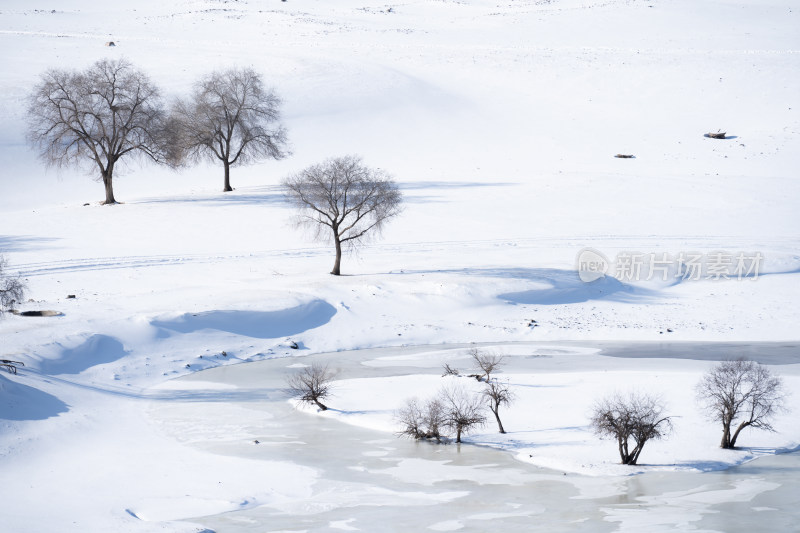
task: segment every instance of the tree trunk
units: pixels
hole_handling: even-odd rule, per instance
[[[116,204],[117,202],[114,197],[112,180],[113,176],[113,168],[109,164],[109,168],[103,172],[102,176],[105,189],[105,200],[102,205],[109,205]]]
[[[342,246],[338,234],[336,234],[336,230],[334,230],[334,237],[336,254],[335,263],[332,271],[331,272],[332,275],[340,275],[340,268],[342,253]]]
[[[723,436],[721,441],[720,448],[727,449],[732,447],[730,435],[730,423],[723,423]]]
[[[499,409],[497,410],[492,410],[498,424],[499,429],[499,433],[504,434],[506,433],[502,424],[501,420],[499,416]]]
[[[223,161],[224,167],[224,185],[223,192],[229,192],[233,191],[233,190],[230,184],[230,164],[227,160]]]
[[[461,439],[462,429],[459,425],[456,430],[457,432],[456,443],[461,443]]]
[[[320,409],[320,410],[324,411],[328,409],[329,408],[317,400],[315,398],[314,402]]]
[[[729,448],[735,448],[736,441],[740,432],[746,427],[750,425],[750,422],[744,421],[738,426],[738,427],[731,438],[730,437]]]

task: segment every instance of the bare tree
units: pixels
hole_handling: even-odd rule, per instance
[[[499,410],[500,406],[507,406],[511,404],[515,398],[514,394],[509,388],[508,383],[500,383],[496,378],[486,382],[486,386],[482,392],[482,394],[489,403],[489,409],[494,415],[498,425],[499,433],[504,434],[506,433],[499,415]]]
[[[408,436],[416,440],[429,439],[435,439],[441,443],[443,436],[440,429],[444,426],[444,406],[438,398],[430,399],[423,405],[416,397],[406,400],[406,405],[395,413],[395,419],[403,428],[397,433],[402,436]]]
[[[597,402],[593,408],[591,420],[591,424],[596,434],[602,438],[609,437],[616,438],[622,464],[631,465],[636,465],[645,443],[649,440],[663,438],[672,430],[671,417],[663,415],[664,408],[659,398],[647,394],[634,392],[624,396],[617,394],[607,397]]]
[[[783,409],[785,397],[781,377],[772,376],[767,367],[746,359],[721,361],[706,373],[696,387],[697,398],[703,405],[711,418],[722,423],[723,434],[720,446],[727,449],[735,447],[737,439],[742,430],[749,427],[771,431],[775,431],[770,421],[775,413]]]
[[[477,348],[473,348],[468,352],[481,372],[481,374],[475,374],[477,380],[485,379],[488,382],[491,378],[491,373],[501,366],[505,358],[504,356],[499,355],[489,352],[482,351]]]
[[[4,256],[0,254],[0,310],[12,308],[15,304],[21,302],[24,296],[25,290],[25,285],[19,276],[10,276],[7,272],[8,263]]]
[[[328,398],[331,394],[332,382],[337,373],[329,369],[327,365],[321,365],[314,362],[311,366],[305,367],[287,377],[287,382],[290,394],[298,397],[303,402],[316,404],[323,411],[329,408],[320,401]]]
[[[453,385],[440,390],[439,398],[444,407],[443,425],[451,429],[456,435],[455,443],[460,443],[462,434],[468,433],[478,427],[482,427],[487,422],[484,413],[484,408],[479,396],[471,393],[459,386]]]
[[[196,85],[191,100],[177,100],[173,106],[171,117],[176,135],[174,140],[177,148],[173,153],[174,159],[195,161],[205,158],[222,163],[224,170],[224,192],[233,191],[230,182],[230,168],[270,158],[281,159],[287,155],[287,131],[280,123],[280,111],[281,101],[273,89],[265,88],[260,75],[250,68],[239,69],[234,68],[219,72],[213,72],[200,80]]]
[[[74,165],[97,169],[105,187],[105,204],[114,204],[113,179],[118,164],[123,157],[145,156],[155,161],[163,161],[166,149],[164,113],[158,89],[150,82],[148,77],[125,60],[104,59],[99,61],[84,71],[48,70],[28,98],[28,140],[39,152],[40,158],[47,164],[59,167]]]
[[[327,160],[321,164],[309,167],[283,181],[288,201],[301,210],[299,221],[314,229],[318,238],[332,237],[335,247],[336,258],[331,274],[339,276],[343,246],[351,246],[381,230],[386,221],[400,213],[402,196],[391,176],[380,170],[367,168],[357,156],[346,156]]]

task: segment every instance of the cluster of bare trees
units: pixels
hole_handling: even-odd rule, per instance
[[[105,205],[116,204],[113,186],[114,174],[123,163],[139,158],[179,168],[204,160],[218,162],[223,166],[225,192],[231,191],[230,168],[269,159],[282,159],[289,154],[286,128],[281,123],[281,100],[274,90],[265,86],[259,74],[250,68],[234,68],[209,74],[198,80],[190,97],[176,99],[167,107],[159,90],[144,73],[125,60],[104,59],[83,70],[52,69],[44,73],[28,98],[28,140],[38,151],[40,158],[49,166],[78,166],[99,177],[105,188]],[[287,200],[299,209],[298,221],[315,229],[317,238],[333,241],[336,256],[332,274],[339,275],[343,248],[349,248],[380,231],[386,221],[399,214],[402,196],[392,177],[382,170],[366,167],[356,155],[325,160],[283,180]]]
[[[443,376],[450,380],[433,396],[425,400],[410,397],[393,416],[400,428],[398,435],[420,440],[435,440],[438,444],[452,439],[459,444],[463,436],[487,424],[486,408],[495,416],[500,434],[505,432],[499,413],[500,407],[510,405],[515,397],[508,385],[491,376],[503,363],[503,356],[472,349],[470,355],[479,372],[466,375],[484,383],[484,388],[479,392],[472,391],[456,380],[462,373],[445,363]],[[713,421],[721,422],[723,431],[722,448],[733,448],[741,431],[748,427],[774,431],[771,418],[784,407],[785,394],[781,378],[772,375],[767,368],[753,361],[739,359],[720,362],[704,374],[696,389],[697,398]],[[672,416],[666,415],[664,401],[657,395],[640,392],[630,392],[626,394],[615,393],[597,401],[591,410],[590,425],[599,438],[610,438],[616,441],[622,465],[636,465],[646,442],[667,437],[673,429]],[[328,408],[321,401],[330,395],[332,382],[336,374],[326,366],[314,364],[288,376],[289,392],[303,402],[316,404],[322,411]]]
[[[472,392],[461,384],[453,381],[442,387],[436,395],[423,403],[416,398],[406,399],[406,404],[395,413],[395,419],[402,429],[397,434],[418,440],[433,439],[441,443],[445,434],[453,435],[455,442],[460,444],[462,435],[485,425],[487,421],[486,412],[487,408],[494,416],[500,433],[505,433],[500,414],[500,407],[510,405],[515,397],[508,385],[491,376],[492,372],[499,369],[504,360],[503,356],[473,348],[468,352],[478,372],[466,375],[484,383],[484,388],[478,392]],[[458,370],[445,363],[443,377],[457,377],[461,375]]]
[[[774,415],[783,409],[785,397],[782,380],[772,375],[768,368],[756,362],[744,359],[722,361],[705,373],[696,387],[696,397],[711,421],[721,423],[723,434],[720,447],[727,449],[734,448],[741,431],[748,427],[770,431],[774,431],[771,421]],[[650,394],[635,392],[627,395],[614,394],[596,403],[592,410],[591,425],[597,435],[616,439],[622,464],[635,465],[647,440],[665,438],[672,429],[671,416],[663,415],[665,408],[663,402],[659,397]]]
[[[53,69],[44,73],[28,98],[28,140],[38,150],[40,158],[48,165],[84,167],[99,176],[105,187],[105,204],[117,204],[113,189],[113,178],[119,164],[137,157],[179,167],[206,157],[220,161],[224,168],[224,191],[230,191],[230,167],[269,158],[280,159],[286,155],[286,131],[280,123],[280,100],[272,89],[265,89],[259,75],[251,69],[231,69],[221,72],[213,72],[197,82],[191,99],[176,99],[168,109],[159,90],[145,74],[124,59],[115,60],[103,59],[84,70]]]

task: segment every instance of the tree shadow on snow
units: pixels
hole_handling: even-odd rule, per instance
[[[140,205],[171,203],[189,203],[210,205],[218,207],[222,206],[247,205],[269,205],[290,207],[279,187],[275,186],[268,186],[264,187],[249,187],[229,192],[220,192],[215,194],[211,192],[204,192],[197,195],[190,195],[146,198],[128,203]]]
[[[0,376],[0,419],[15,421],[32,420],[43,420],[68,411],[69,407],[62,401],[56,397],[33,387],[16,382]]]
[[[273,311],[256,311],[218,310],[192,314],[187,313],[173,319],[165,320],[153,320],[152,325],[164,329],[181,333],[191,333],[203,330],[216,330],[254,338],[269,339],[294,335],[327,324],[336,313],[336,308],[322,300],[315,300],[291,308]]]
[[[402,275],[426,273],[455,274],[506,279],[526,280],[540,285],[540,287],[523,291],[503,293],[496,296],[500,299],[515,304],[542,305],[558,305],[587,302],[594,300],[603,300],[630,303],[644,303],[656,299],[658,295],[656,291],[627,284],[609,276],[588,283],[581,280],[576,270],[570,270],[547,268],[466,268],[464,269],[413,271],[405,271],[394,274]]]
[[[44,374],[77,374],[96,365],[113,362],[129,354],[120,341],[110,336],[95,334],[75,348],[64,349],[58,359],[52,360],[44,360],[39,364],[40,371]]]
[[[13,252],[42,248],[42,245],[48,244],[59,240],[60,239],[45,237],[23,236],[0,235],[0,253]]]

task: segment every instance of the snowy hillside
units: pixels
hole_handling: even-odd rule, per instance
[[[0,493],[8,531],[200,531],[196,517],[268,505],[291,515],[313,515],[314,497],[330,488],[325,467],[283,456],[256,456],[250,442],[287,413],[278,385],[230,384],[225,377],[192,380],[198,370],[248,361],[383,347],[517,343],[518,356],[564,344],[593,355],[547,385],[566,387],[607,368],[596,342],[636,343],[636,349],[699,352],[705,342],[737,342],[746,354],[798,352],[800,280],[800,3],[795,1],[715,0],[423,0],[394,4],[369,0],[199,0],[115,2],[4,0],[0,6],[0,252],[28,284],[22,311],[54,310],[60,317],[0,317],[0,358],[24,362],[19,375],[0,375]],[[48,68],[82,69],[102,58],[125,58],[148,74],[166,99],[186,96],[199,76],[228,66],[253,67],[281,97],[292,156],[232,169],[233,192],[222,193],[222,168],[208,163],[176,171],[151,164],[130,164],[114,179],[118,205],[102,207],[103,189],[90,169],[47,169],[26,142],[25,97]],[[355,153],[393,175],[405,196],[404,212],[377,238],[344,259],[341,277],[332,277],[333,249],[297,227],[279,184],[284,176],[330,157]],[[800,445],[797,419],[787,413],[777,434],[758,435],[759,451],[725,459],[715,449],[691,458],[673,452],[704,425],[693,417],[677,443],[660,450],[657,460],[713,470]],[[395,379],[353,374],[345,378],[342,401],[365,418],[341,416],[358,426],[378,428],[391,443],[389,406],[366,408],[358,404]],[[441,490],[383,485],[370,479],[363,493],[417,508],[433,501],[458,502],[460,486]],[[675,407],[691,409],[691,386],[710,363],[660,359],[653,366],[686,390]],[[580,252],[588,247],[610,262],[608,276],[588,284],[577,275]],[[356,503],[332,498],[325,524],[284,523],[291,530],[349,529],[349,516],[332,516]],[[650,385],[647,365],[628,359],[615,363],[612,383]],[[561,392],[577,425],[602,382]],[[556,372],[547,367],[509,369],[521,386],[538,386],[537,373]],[[585,472],[553,451],[538,465]],[[700,257],[698,280],[679,271],[678,259]],[[798,362],[773,367],[796,386]],[[488,428],[473,441],[507,449]],[[719,428],[706,426],[702,441],[714,446]],[[713,274],[723,257],[730,261],[727,277]],[[643,262],[639,273],[623,268],[630,258]],[[526,431],[548,430],[549,419],[534,422]],[[623,521],[614,512],[587,523]],[[283,442],[308,442],[290,429]],[[669,263],[663,271],[648,268],[657,257]],[[215,423],[198,423],[198,405]],[[411,375],[439,372],[423,363]],[[295,411],[292,416],[313,420],[326,419]],[[796,390],[788,406],[800,409]],[[726,140],[703,136],[726,131]]]

